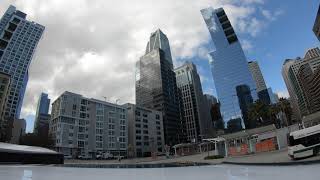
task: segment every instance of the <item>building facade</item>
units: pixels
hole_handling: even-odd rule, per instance
[[[26,129],[26,123],[25,119],[14,119],[13,123],[13,127],[12,127],[10,143],[17,144],[21,143],[20,142],[20,138],[25,135]]]
[[[8,94],[10,86],[10,76],[11,75],[0,72],[0,140],[2,140],[5,135],[5,130],[7,127],[7,123],[5,117],[4,119],[4,115],[6,107],[6,103],[8,96]]]
[[[247,85],[250,89],[253,99],[257,100],[256,86],[248,67],[248,63],[240,43],[234,30],[223,8],[216,9],[208,8],[201,10],[201,12],[215,46],[215,51],[209,53],[211,68],[218,99],[221,104],[221,113],[225,122],[231,119],[242,118],[242,114],[237,96],[236,87],[239,85]]]
[[[320,63],[316,70],[313,70],[310,65],[311,64],[305,64],[300,66],[298,73],[298,79],[301,86],[302,91],[303,91],[306,102],[306,106],[310,115],[317,112],[320,111]]]
[[[271,98],[268,92],[268,90],[264,79],[258,63],[257,61],[250,61],[249,63],[248,61],[248,66],[254,80],[256,85],[256,89],[259,100],[266,104],[270,104],[271,102]]]
[[[220,104],[214,96],[208,94],[204,94],[205,105],[207,109],[209,109],[210,114],[212,123],[215,130],[216,131],[220,130],[224,130],[225,128],[224,122],[221,115],[220,108]],[[217,135],[217,133],[214,134]]]
[[[2,17],[0,21],[0,72],[8,73],[11,77],[11,84],[8,99],[6,105],[5,116],[11,116],[9,117],[19,118],[22,104],[24,96],[26,86],[28,79],[28,69],[32,59],[38,43],[39,42],[45,28],[45,27],[37,23],[26,20],[26,14],[16,9],[14,6],[10,6]]]
[[[257,61],[250,61],[249,63],[248,61],[248,66],[251,73],[256,84],[257,92],[261,91],[265,89],[267,89],[267,87],[261,71],[259,65]]]
[[[122,106],[127,107],[128,131],[128,149],[132,148],[133,157],[144,157],[155,156],[159,153],[164,151],[165,146],[163,130],[163,119],[162,112],[141,107],[139,107],[133,104],[126,104]],[[131,152],[128,152],[129,155]]]
[[[201,141],[201,138],[207,138],[212,137],[213,128],[213,124],[211,120],[210,110],[206,108],[201,84],[200,78],[195,65],[192,63],[188,62],[183,65],[175,69],[176,78],[179,95],[180,108],[182,117],[182,122],[184,130],[185,140],[188,142],[196,142]]]
[[[179,105],[178,101],[176,80],[171,57],[169,42],[165,34],[160,29],[150,35],[150,39],[147,45],[146,53],[140,59],[136,64],[136,105],[142,107],[160,111],[163,113],[165,143],[171,146],[180,142],[180,134],[179,132],[181,124]]]
[[[116,156],[120,155],[125,157],[127,154],[128,134],[127,121],[126,108],[119,105],[106,102],[90,98],[86,98],[81,95],[69,92],[65,92],[55,100],[52,105],[52,109],[49,132],[55,142],[55,149],[60,152],[66,155],[71,155],[74,157],[81,155],[87,157],[94,157],[99,152],[110,153]]]
[[[316,17],[315,22],[313,27],[313,31],[315,35],[318,39],[320,42],[320,4],[319,6]]]
[[[44,93],[41,93],[41,94],[38,101],[37,106],[36,116],[35,117],[34,128],[33,132],[36,133],[38,133],[42,127],[46,128],[49,123],[50,116],[49,113],[50,99],[48,98],[48,94]]]

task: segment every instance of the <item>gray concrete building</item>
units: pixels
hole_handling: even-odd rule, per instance
[[[110,153],[117,157],[120,153],[121,156],[127,156],[127,152],[128,134],[126,108],[122,106],[115,104],[91,98],[87,98],[81,95],[66,91],[55,100],[52,105],[52,110],[50,124],[49,133],[53,138],[55,142],[55,149],[63,154],[75,156],[81,155],[87,157],[95,157],[96,154],[101,152]]]
[[[159,153],[164,152],[165,144],[164,140],[163,125],[163,119],[162,112],[141,107],[129,103],[122,105],[127,108],[128,130],[128,149],[132,149],[128,151],[128,155],[135,157],[144,157],[155,156]]]
[[[28,80],[28,69],[39,41],[44,31],[45,27],[41,25],[34,22],[29,21],[25,18],[28,15],[18,10],[14,6],[10,6],[2,17],[0,21],[0,72],[8,73],[11,77],[11,84],[9,92],[8,99],[6,105],[5,115],[10,117],[19,118],[25,92],[26,87]]]
[[[202,89],[200,78],[195,65],[192,63],[188,62],[183,65],[175,69],[179,98],[181,112],[182,118],[182,122],[183,130],[185,130],[183,134],[185,136],[184,140],[187,142],[198,142],[203,138],[207,138],[213,135],[213,124],[211,120],[210,112],[205,103],[203,94]]]

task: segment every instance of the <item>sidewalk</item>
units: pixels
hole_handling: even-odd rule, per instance
[[[75,164],[98,165],[96,164],[107,165],[132,165],[137,164],[141,165],[146,164],[163,164],[174,163],[178,164],[189,163],[205,163],[213,165],[222,164],[248,165],[294,165],[309,164],[320,163],[320,156],[317,156],[299,160],[293,160],[287,155],[287,151],[285,148],[284,150],[269,152],[260,153],[249,155],[234,157],[228,157],[219,159],[207,160],[203,159],[209,154],[205,153],[187,156],[173,157],[168,159],[164,156],[153,159],[149,157],[143,158],[125,159],[121,161],[113,160],[66,160],[64,164],[70,165]]]
[[[287,153],[287,149],[283,150],[270,152],[267,152],[249,155],[238,157],[233,157],[225,158],[223,162],[225,164],[250,165],[290,165],[309,164],[320,163],[320,156],[315,156],[303,159],[297,160],[293,160],[289,157]]]

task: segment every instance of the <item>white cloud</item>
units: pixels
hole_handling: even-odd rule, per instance
[[[46,29],[30,67],[29,75],[30,75],[22,111],[22,117],[35,113],[36,102],[40,92],[48,92],[51,99],[55,100],[60,94],[67,90],[82,94],[89,97],[100,98],[106,96],[112,101],[118,98],[123,102],[134,102],[134,79],[135,63],[144,52],[150,33],[160,27],[169,38],[174,61],[177,65],[183,58],[191,58],[196,56],[205,57],[207,50],[200,46],[209,42],[209,33],[201,16],[200,9],[212,6],[216,8],[223,6],[236,29],[240,29],[240,33],[246,33],[256,37],[263,27],[260,20],[252,17],[258,6],[262,5],[264,1],[254,0],[247,0],[242,3],[232,0],[221,1],[217,0],[164,0],[160,1],[150,0],[120,0],[116,1],[94,0],[56,0],[52,1],[38,0],[1,0],[0,5],[0,14],[4,13],[9,4],[13,4],[20,10],[28,14],[28,19],[44,25]]]
[[[283,90],[281,91],[277,91],[276,93],[280,99],[281,97],[284,98],[289,98],[290,97],[288,91],[287,90]]]
[[[243,50],[248,51],[249,52],[253,47],[252,43],[251,42],[251,41],[244,39],[239,41],[241,41],[241,43]]]

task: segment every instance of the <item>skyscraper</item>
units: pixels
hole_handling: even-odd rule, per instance
[[[34,132],[37,133],[38,133],[40,127],[41,129],[41,125],[45,125],[49,123],[48,121],[49,119],[45,117],[48,117],[49,108],[50,104],[50,99],[48,98],[48,94],[44,93],[41,93],[41,94],[38,101],[36,114],[35,118],[34,127]],[[48,122],[43,122],[46,121]]]
[[[231,119],[242,118],[242,114],[237,96],[236,87],[240,85],[247,85],[250,89],[254,101],[257,99],[256,86],[248,67],[248,63],[236,34],[223,8],[214,9],[212,7],[201,10],[202,15],[207,26],[215,46],[215,51],[209,53],[210,57],[210,63],[215,86],[218,98],[221,104],[221,111],[224,121],[227,121]]]
[[[11,77],[11,84],[9,92],[8,100],[6,104],[5,116],[19,118],[24,95],[26,86],[28,79],[28,69],[34,54],[37,45],[41,37],[45,27],[37,23],[26,20],[26,14],[18,10],[14,6],[10,6],[2,17],[0,21],[0,72],[8,73]]]
[[[259,65],[257,61],[252,61],[248,62],[249,69],[252,74],[254,80],[256,84],[257,92],[261,91],[265,89],[267,89],[267,87],[261,71]]]
[[[251,73],[256,84],[257,92],[259,100],[265,103],[266,104],[270,104],[270,98],[271,98],[268,92],[268,90],[266,84],[259,66],[257,61],[250,61],[249,63],[248,61],[248,66]]]
[[[213,123],[211,120],[209,109],[206,108],[202,90],[200,78],[195,65],[192,63],[188,62],[183,65],[175,69],[177,84],[179,95],[180,108],[182,117],[181,117],[183,125],[186,131],[185,134],[187,142],[197,142],[201,140],[201,138],[208,138],[214,134],[209,131],[213,132]]]
[[[163,113],[164,133],[165,143],[169,145],[173,145],[178,143],[180,138],[179,133],[181,122],[180,118],[179,105],[177,97],[177,88],[175,75],[173,68],[172,59],[170,49],[169,42],[165,34],[159,29],[150,35],[150,39],[147,45],[146,52],[136,64],[136,105],[143,107],[160,111]]]

